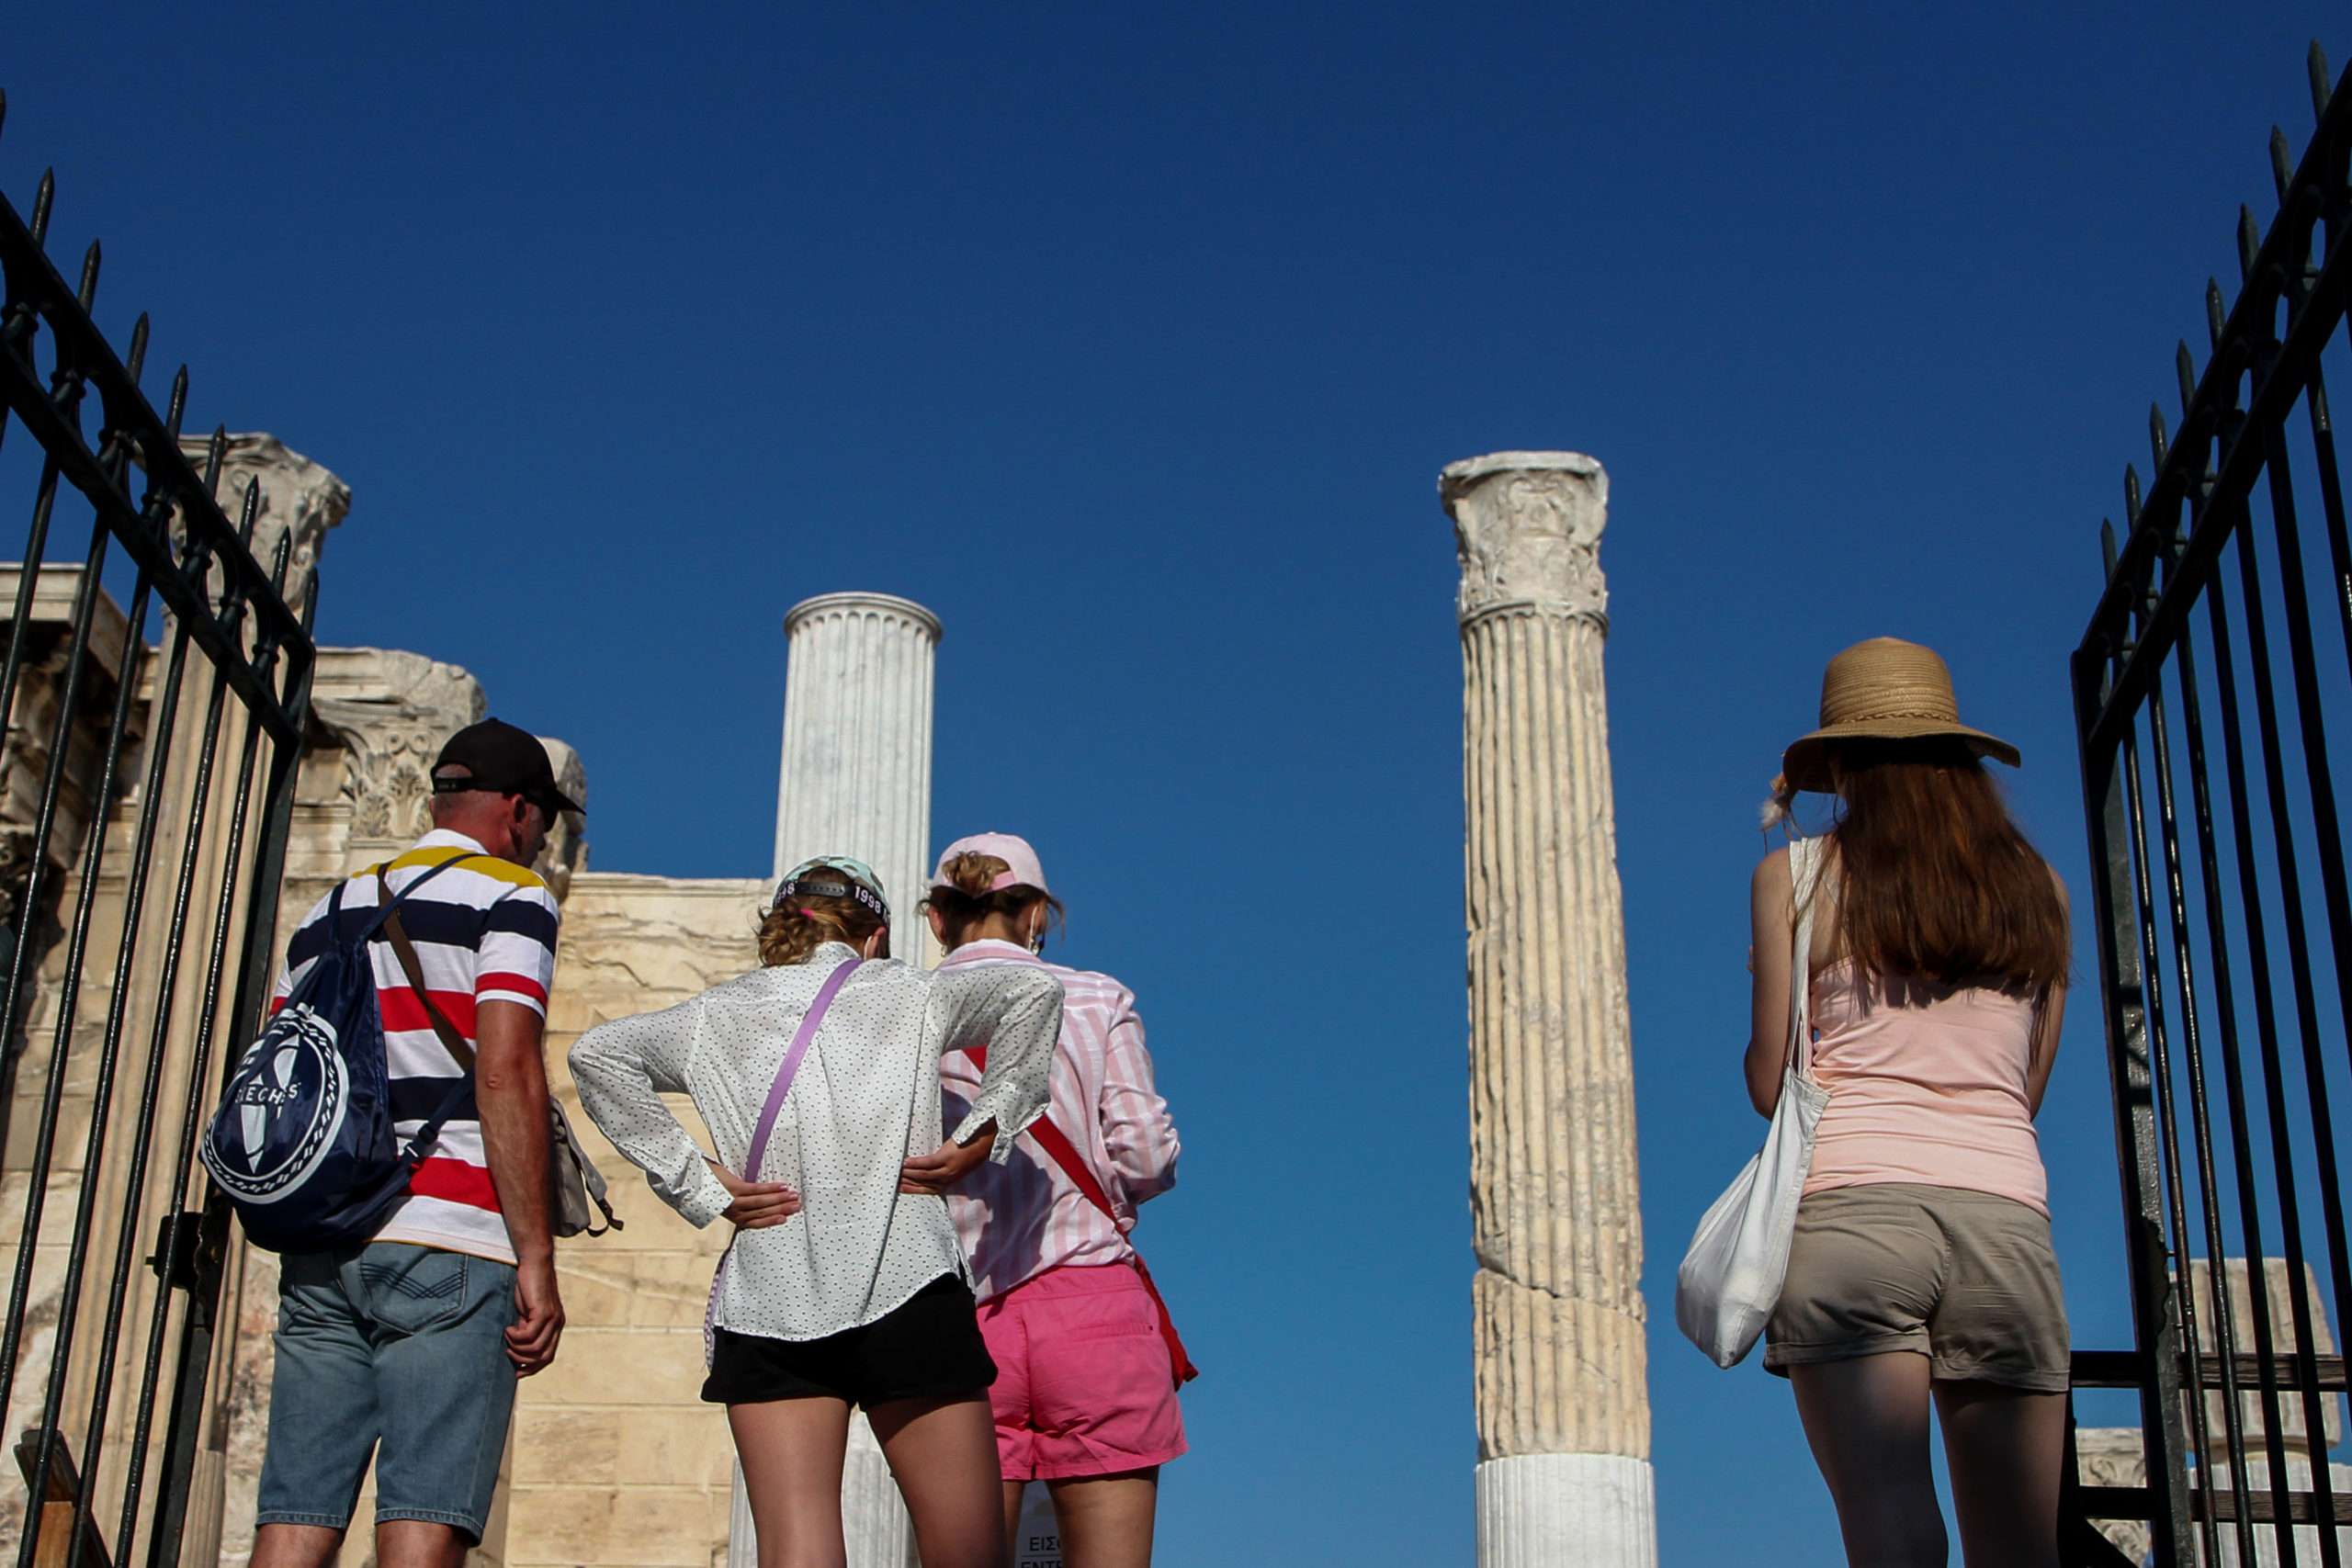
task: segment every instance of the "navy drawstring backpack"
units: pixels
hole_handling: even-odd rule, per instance
[[[235,1067],[201,1145],[201,1157],[213,1180],[232,1202],[247,1236],[265,1249],[283,1253],[321,1251],[369,1240],[406,1199],[412,1176],[472,1087],[470,1072],[453,1080],[449,1093],[402,1149],[390,1105],[386,1048],[369,945],[387,918],[426,881],[469,855],[458,855],[426,869],[349,937],[339,922],[345,883],[337,883],[325,919],[326,946]]]

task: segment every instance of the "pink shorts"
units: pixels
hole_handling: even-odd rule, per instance
[[[979,1327],[1000,1374],[989,1391],[1003,1477],[1009,1481],[1049,1480],[1111,1474],[1158,1465],[1186,1451],[1181,1412],[1156,1307],[1134,1269],[1122,1264],[1054,1269],[978,1306]]]

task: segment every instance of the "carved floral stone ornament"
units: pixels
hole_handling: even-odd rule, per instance
[[[266,433],[232,434],[226,440],[216,500],[232,524],[241,517],[246,490],[260,487],[252,550],[264,570],[268,570],[280,537],[291,537],[285,592],[288,604],[300,606],[327,532],[344,522],[353,500],[348,486],[333,473]],[[210,437],[190,435],[182,438],[182,452],[201,476],[207,462]]]
[[[1451,464],[1440,475],[1440,497],[1454,522],[1461,574],[1457,613],[1464,626],[1492,613],[1542,611],[1589,617],[1606,627],[1607,585],[1598,561],[1598,546],[1607,521],[1607,477],[1600,462],[1580,453],[1521,451],[1496,453]]]

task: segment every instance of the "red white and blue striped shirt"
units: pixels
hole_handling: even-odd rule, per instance
[[[386,876],[395,896],[429,867],[464,855],[465,863],[439,873],[400,908],[434,1005],[470,1045],[477,1042],[476,1010],[484,1001],[514,1001],[544,1015],[553,971],[560,915],[553,896],[536,873],[488,854],[465,834],[437,829],[389,863]],[[374,1239],[432,1247],[513,1263],[514,1256],[486,1162],[477,1107],[470,1092],[460,1102],[413,1180],[411,1197]],[[379,939],[369,946],[386,1041],[390,1099],[400,1138],[409,1139],[446,1098],[463,1070],[439,1041],[389,941]],[[329,896],[312,908],[288,942],[288,966],[277,982],[273,1011],[324,949]],[[340,922],[353,935],[377,916],[379,883],[372,868],[344,883]]]

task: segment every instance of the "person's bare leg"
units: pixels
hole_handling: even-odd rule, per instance
[[[1018,1533],[1023,1498],[1026,1484],[1023,1482],[1007,1480],[1002,1483],[1002,1498],[1007,1542],[1007,1562],[1014,1562],[1018,1557]]]
[[[1156,1507],[1158,1466],[1110,1475],[1052,1481],[1047,1483],[1052,1493],[1065,1568],[1150,1568]]]
[[[344,1539],[345,1531],[318,1526],[275,1523],[259,1526],[249,1562],[251,1568],[324,1568],[335,1561]]]
[[[894,1401],[867,1408],[868,1417],[913,1519],[919,1555],[924,1568],[1003,1568],[1009,1540],[993,1415],[985,1391],[961,1398]]]
[[[440,1523],[411,1519],[379,1520],[375,1529],[378,1568],[460,1568],[471,1542],[469,1537],[457,1529]]]
[[[1970,1568],[2058,1568],[2057,1514],[2065,1432],[2065,1395],[2053,1393],[2036,1393],[1980,1382],[1938,1381],[1933,1389],[1943,1432],[1963,1558]]]
[[[1894,1352],[1788,1368],[1807,1438],[1837,1506],[1849,1568],[1945,1568],[1948,1546],[1933,1483],[1929,1452],[1929,1359],[1923,1353]]]
[[[835,1397],[815,1396],[728,1405],[728,1415],[741,1462],[757,1538],[760,1568],[847,1568],[840,1502],[849,1421],[849,1404]]]

